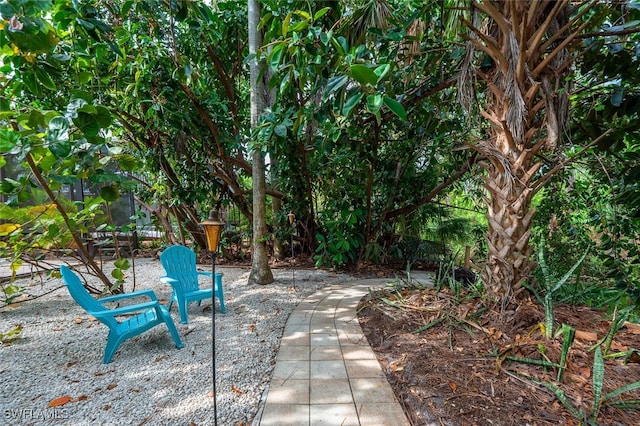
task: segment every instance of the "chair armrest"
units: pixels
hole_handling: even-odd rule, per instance
[[[120,307],[118,308],[110,309],[106,311],[94,312],[87,312],[91,315],[97,318],[104,317],[111,317],[120,315],[144,310],[148,309],[153,308],[159,305],[159,302],[155,301],[152,301],[144,303]]]
[[[97,300],[101,303],[106,302],[111,302],[120,300],[133,298],[140,297],[149,297],[153,301],[157,301],[157,297],[153,291],[149,289],[150,290],[142,290],[130,293],[120,294],[99,299]]]

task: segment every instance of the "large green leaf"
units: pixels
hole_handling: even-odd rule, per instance
[[[48,89],[52,90],[56,90],[57,89],[55,84],[53,80],[50,75],[46,72],[46,70],[40,67],[38,67],[35,71],[37,79],[42,85]]]
[[[61,116],[56,116],[49,121],[48,126],[47,137],[46,135],[47,142],[52,143],[60,141],[67,141],[69,138],[68,132],[69,124],[66,118]]]
[[[314,21],[319,19],[323,16],[329,11],[332,9],[330,7],[326,7],[318,11],[314,14]]]
[[[391,68],[392,67],[388,64],[383,64],[375,68],[374,72],[378,78],[377,82],[378,81],[382,80],[388,73]]]
[[[124,154],[118,158],[118,164],[120,168],[124,171],[134,171],[137,166],[137,163],[135,157],[129,154]]]
[[[382,108],[383,102],[383,96],[379,94],[375,94],[371,95],[367,95],[367,108],[372,114],[376,114],[379,113],[381,106]]]
[[[346,100],[343,107],[342,112],[343,115],[348,117],[351,113],[353,109],[360,101],[363,98],[364,94],[360,92],[353,95]]]
[[[405,121],[407,120],[407,115],[406,111],[402,105],[402,104],[395,100],[387,96],[384,96],[383,99],[384,104],[395,114],[400,118]]]
[[[89,180],[94,183],[107,183],[118,182],[124,179],[122,175],[114,173],[95,173],[90,176]]]
[[[64,158],[68,157],[71,152],[71,143],[67,140],[65,141],[56,141],[49,144],[49,149],[54,156],[58,158]]]
[[[280,63],[284,49],[284,44],[277,44],[272,50],[269,55],[268,58],[269,63],[272,68],[277,69]]]
[[[355,64],[350,67],[350,73],[352,77],[357,81],[362,84],[367,84],[374,85],[378,82],[378,77],[372,69],[365,65],[359,64]]]
[[[8,153],[13,150],[20,140],[20,134],[14,130],[4,128],[6,129],[0,129],[0,153]]]
[[[100,192],[100,196],[106,201],[110,202],[115,201],[119,198],[119,189],[117,185],[108,185],[110,186],[105,186],[101,188]]]
[[[323,97],[324,100],[328,99],[331,94],[336,91],[342,88],[348,81],[348,77],[343,75],[344,76],[335,76],[330,78],[327,82]]]

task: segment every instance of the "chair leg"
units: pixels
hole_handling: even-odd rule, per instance
[[[185,300],[179,300],[178,305],[181,322],[183,324],[188,324],[188,302]]]
[[[116,351],[124,339],[119,335],[111,331],[110,331],[104,353],[103,364],[107,364],[110,363]]]
[[[222,314],[224,314],[226,313],[226,309],[224,303],[224,299],[222,294],[222,290],[218,290],[220,291],[216,291],[216,294],[220,304],[220,310]]]
[[[174,322],[168,310],[163,310],[161,306],[158,313],[164,321],[169,331],[172,336],[177,348],[181,350],[184,346],[181,341]]]
[[[224,300],[222,284],[222,274],[216,274],[215,281],[215,288],[214,290],[215,294],[219,301],[220,305],[220,310],[222,314],[226,314],[226,309],[224,304]],[[211,308],[215,309],[215,305]]]

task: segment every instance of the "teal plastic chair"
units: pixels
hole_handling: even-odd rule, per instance
[[[200,271],[196,270],[196,254],[190,249],[181,245],[174,245],[163,251],[160,255],[160,259],[166,274],[160,280],[172,286],[173,291],[169,305],[169,311],[175,301],[177,304],[182,324],[188,324],[188,305],[191,301],[200,303],[202,299],[212,299],[212,289],[199,289],[199,276],[209,277],[210,280],[213,273]],[[222,284],[222,274],[216,272],[215,281],[215,296],[219,299],[221,313],[226,313],[226,309],[224,303]]]
[[[152,290],[144,290],[126,294],[122,294],[103,298],[98,300],[94,299],[84,287],[79,277],[66,266],[62,265],[60,269],[63,279],[69,292],[75,301],[90,315],[94,317],[109,328],[109,332],[103,360],[103,364],[108,364],[121,343],[130,338],[140,334],[160,324],[165,323],[178,349],[184,348],[180,339],[175,325],[167,308],[160,304]],[[150,299],[150,301],[111,309],[105,306],[104,303],[142,297]],[[125,318],[120,321],[118,317]]]

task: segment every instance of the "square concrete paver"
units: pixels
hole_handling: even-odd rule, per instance
[[[357,378],[386,378],[377,360],[373,359],[366,359],[364,360],[345,360],[344,364],[345,364],[348,375],[350,379]]]
[[[350,381],[353,398],[357,407],[365,403],[391,403],[396,401],[395,395],[387,380],[383,378],[352,378]]]
[[[377,360],[376,356],[369,346],[359,345],[348,345],[341,347],[342,352],[344,360]]]
[[[337,334],[335,330],[332,334],[326,333],[312,333],[310,336],[310,346],[331,345],[336,345],[339,343]]]
[[[391,403],[366,403],[358,406],[359,419],[361,425],[374,426],[383,426],[407,424],[406,416],[398,403],[395,402]]]
[[[295,405],[297,404],[266,404],[260,423],[261,426],[298,426],[309,425],[310,413],[310,406],[307,404]]]
[[[267,404],[309,404],[310,399],[309,384],[309,380],[299,380],[293,379],[287,380],[277,379],[273,379],[270,384],[267,399]]]
[[[313,381],[310,391],[309,403],[312,405],[317,404],[347,404],[353,402],[349,380],[345,378],[343,379],[317,379]]]
[[[314,426],[360,426],[357,413],[355,407],[351,402],[347,404],[318,404],[310,406],[310,412],[309,416],[310,420],[309,425]]]
[[[329,360],[327,361],[310,361],[309,365],[310,375],[309,373],[310,380],[319,379],[347,379],[348,377],[344,362],[341,360]]]
[[[293,379],[302,380],[309,380],[309,361],[283,361],[281,362],[277,362],[273,372],[272,379],[276,379],[289,380]]]
[[[319,346],[312,346],[310,349],[310,360],[314,361],[325,360],[337,360],[341,361],[343,358],[343,348],[338,345],[321,345]]]
[[[276,360],[277,362],[284,361],[308,361],[310,357],[309,348],[308,346],[300,345],[301,346],[291,345],[281,345],[281,346],[277,354]]]
[[[306,331],[293,331],[295,332],[290,332],[282,336],[281,345],[291,345],[304,346],[308,346],[310,342],[310,334]]]

